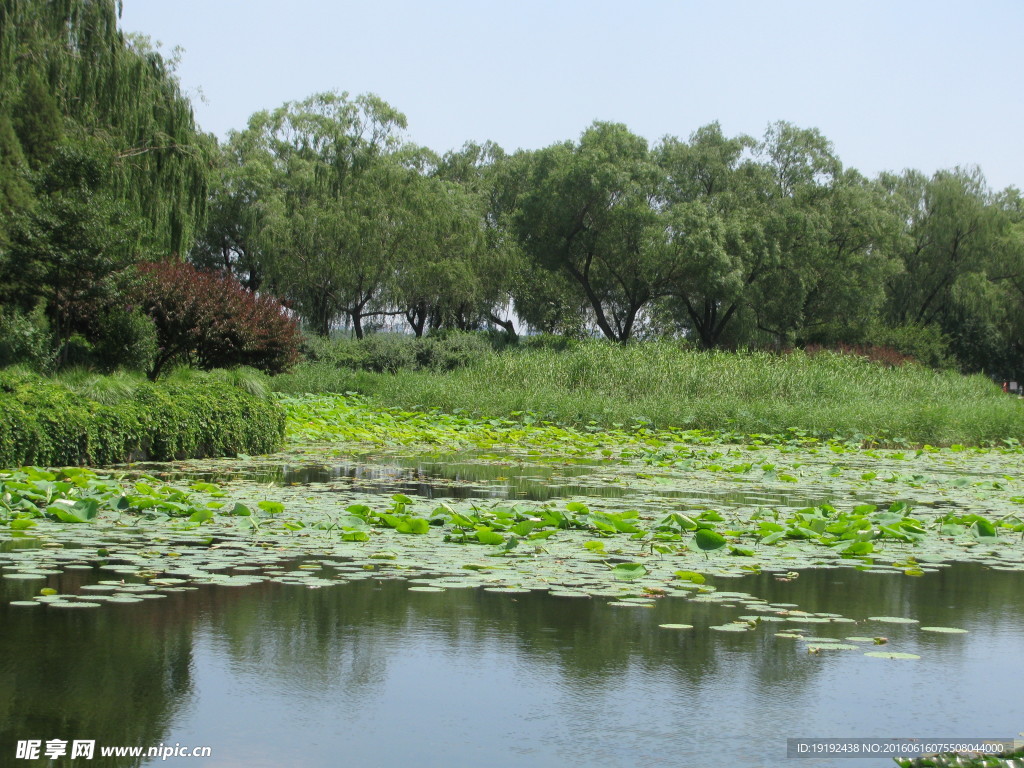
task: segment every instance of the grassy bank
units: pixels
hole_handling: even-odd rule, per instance
[[[388,405],[411,409],[431,408],[495,418],[526,412],[559,423],[605,427],[646,423],[653,427],[720,430],[744,434],[775,433],[796,429],[818,437],[877,438],[885,442],[948,444],[1024,440],[1024,404],[1004,394],[984,377],[941,372],[915,365],[887,368],[854,356],[823,353],[811,357],[799,352],[791,354],[700,352],[660,343],[624,346],[594,343],[562,351],[546,349],[509,349],[453,371],[401,370],[393,374],[358,371],[323,363],[303,365],[291,374],[274,378],[273,387],[283,393],[355,391]]]
[[[123,375],[102,377],[91,374],[50,379],[16,368],[0,372],[0,466],[37,465],[47,466],[100,465],[142,460],[163,460],[271,452],[281,445],[284,435],[284,413],[272,401],[243,389],[227,376],[194,373],[155,383],[136,377]]]

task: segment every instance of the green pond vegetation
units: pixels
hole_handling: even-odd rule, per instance
[[[809,567],[846,567],[914,577],[964,560],[1003,570],[1024,570],[1024,492],[1018,470],[1022,449],[1018,446],[883,449],[798,435],[752,436],[746,443],[721,443],[720,435],[693,430],[589,430],[515,420],[484,420],[381,408],[358,396],[283,398],[291,443],[286,454],[255,459],[246,456],[174,465],[184,473],[236,469],[275,459],[321,464],[357,453],[450,455],[463,450],[473,463],[515,469],[536,465],[585,472],[588,482],[623,488],[622,497],[558,499],[542,503],[500,499],[425,499],[381,489],[363,490],[344,477],[332,482],[266,485],[241,479],[218,485],[199,479],[171,484],[127,466],[115,471],[25,468],[0,473],[0,516],[12,549],[4,555],[4,579],[37,582],[65,562],[99,566],[115,580],[109,593],[26,595],[26,602],[62,607],[129,597],[115,579],[130,579],[127,590],[181,589],[201,583],[243,586],[270,578],[317,589],[375,573],[407,579],[416,591],[479,587],[499,591],[544,590],[557,597],[605,598],[624,608],[641,609],[666,596],[746,607],[746,614],[716,629],[751,632],[770,626],[798,639],[816,624],[862,623],[870,639],[880,637],[886,623],[916,623],[916,618],[810,613],[726,590],[723,580],[751,573],[771,573],[783,583]],[[860,647],[858,643],[808,643],[809,654]],[[920,631],[953,633],[957,628],[925,627]],[[885,648],[886,658],[900,658],[898,649]]]
[[[498,353],[479,353],[475,360],[451,370],[401,368],[395,371],[370,371],[329,360],[300,366],[295,372],[272,378],[271,387],[287,394],[360,391],[381,403],[411,410],[438,409],[443,412],[501,419],[510,416],[575,425],[585,430],[647,427],[713,430],[728,442],[753,434],[799,433],[815,437],[834,437],[869,443],[970,444],[1024,439],[1024,407],[1018,399],[1008,397],[983,376],[967,376],[917,365],[886,367],[862,357],[833,353],[805,354],[736,353],[700,351],[670,341],[625,345],[592,341],[564,349],[510,347]]]
[[[557,599],[604,599],[618,611],[642,610],[667,597],[742,608],[742,616],[712,627],[722,633],[772,632],[811,656],[856,652],[891,663],[914,663],[883,635],[894,624],[954,642],[962,627],[920,626],[916,617],[811,612],[728,589],[729,579],[758,572],[790,585],[809,567],[855,568],[911,579],[962,561],[1011,572],[1024,570],[1024,403],[993,382],[1024,377],[1024,202],[1018,189],[992,190],[977,168],[866,176],[844,165],[822,132],[777,121],[760,137],[725,135],[717,122],[652,145],[620,123],[594,122],[575,140],[510,153],[489,141],[442,153],[412,143],[404,114],[373,94],[321,93],[256,114],[224,143],[197,127],[174,67],[145,37],[122,33],[114,0],[37,3],[0,0],[0,468],[0,551],[0,574],[17,610],[90,610],[148,600],[204,584],[244,586],[268,579],[318,589],[369,577],[405,579],[413,593],[472,588],[511,593],[540,590]],[[319,471],[341,462],[388,467],[421,460],[453,468],[427,490],[472,492],[434,499],[359,476],[286,481],[282,464]],[[109,577],[69,595],[46,586],[54,573],[98,569]],[[814,627],[856,624],[842,639],[817,636]],[[516,498],[529,483],[552,493]]]
[[[771,435],[633,425],[604,429],[553,424],[526,413],[502,420],[390,408],[358,395],[278,396],[287,418],[287,447],[283,453],[96,469],[24,467],[0,472],[0,570],[12,610],[87,612],[136,605],[207,585],[226,588],[276,582],[297,588],[326,589],[367,578],[404,580],[413,595],[471,588],[513,596],[540,591],[557,600],[601,600],[613,611],[645,611],[661,600],[685,600],[714,612],[707,628],[723,636],[769,633],[809,660],[852,653],[873,664],[912,664],[921,657],[903,645],[918,634],[956,638],[968,631],[960,627],[923,626],[915,616],[857,615],[838,603],[806,610],[798,602],[775,602],[729,587],[737,577],[761,573],[786,587],[810,567],[849,568],[911,580],[963,561],[1002,571],[1024,571],[1024,489],[1019,470],[1023,449],[1013,439],[990,445],[872,447],[867,440],[818,439],[797,429]],[[353,460],[370,466],[416,461],[481,469],[484,482],[454,478],[453,484],[479,485],[480,498],[424,498],[341,474],[316,482],[255,480],[265,466],[285,463],[310,469]],[[534,473],[540,483],[572,482],[618,492],[612,496],[558,495],[545,502],[500,497],[506,477]],[[50,576],[73,570],[98,572],[96,581],[64,592],[48,586]],[[693,625],[664,624],[660,631],[687,633]],[[211,474],[228,478],[216,484],[202,478]]]

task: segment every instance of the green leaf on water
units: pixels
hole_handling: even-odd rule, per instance
[[[647,568],[642,564],[636,563],[621,563],[611,568],[613,577],[619,580],[634,580],[645,576],[648,572]]]
[[[499,545],[503,543],[505,539],[502,535],[489,528],[485,527],[476,530],[475,534],[477,539],[483,544],[488,545]]]
[[[674,575],[680,580],[697,584],[703,584],[706,580],[705,576],[697,572],[681,570],[680,571],[676,571]]]
[[[841,550],[841,554],[855,556],[859,556],[869,554],[874,551],[874,544],[869,541],[860,541],[852,544]]]
[[[977,518],[972,526],[974,534],[979,537],[996,537],[997,533],[993,524],[989,521],[981,518]]]
[[[726,539],[720,534],[707,528],[701,528],[696,531],[694,535],[694,539],[697,545],[701,550],[708,551],[713,551],[721,548],[726,545]]]
[[[399,521],[395,528],[396,532],[400,533],[421,535],[429,532],[430,526],[429,521],[424,518],[408,517]]]

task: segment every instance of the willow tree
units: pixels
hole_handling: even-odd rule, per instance
[[[374,95],[350,98],[344,93],[320,93],[300,102],[290,102],[277,109],[254,114],[245,130],[230,139],[245,175],[237,190],[251,201],[246,210],[252,246],[260,253],[259,266],[271,290],[292,304],[315,333],[326,334],[340,317],[349,318],[357,336],[362,336],[364,319],[390,310],[390,299],[398,262],[414,244],[419,219],[417,201],[420,156],[402,142],[405,117]]]
[[[509,315],[512,282],[519,262],[518,243],[501,220],[494,199],[495,192],[494,173],[496,165],[505,155],[494,143],[477,144],[471,142],[441,157],[423,180],[422,191],[428,214],[424,221],[429,235],[418,240],[416,249],[400,268],[397,301],[414,333],[421,336],[426,329],[449,328],[473,330],[490,323],[500,326],[513,338],[516,334],[513,320]]]
[[[59,131],[58,140],[48,142],[54,149],[59,142],[76,142],[89,138],[102,144],[109,155],[114,191],[145,222],[144,243],[158,253],[182,253],[188,249],[205,212],[208,156],[213,141],[196,130],[190,101],[183,95],[174,73],[174,65],[152,48],[144,38],[124,35],[117,26],[120,3],[109,0],[55,0],[48,2],[0,1],[0,115],[21,122],[21,146],[35,152],[41,135],[39,127],[51,122],[37,119],[30,109],[51,109],[37,98],[26,114],[24,92],[35,83],[41,83],[51,98],[62,123],[47,130]],[[14,106],[20,106],[18,115],[9,114]]]
[[[171,258],[188,250],[206,208],[208,155],[214,140],[196,131],[190,103],[181,91],[172,66],[142,38],[125,36],[118,28],[119,4],[111,0],[55,0],[48,2],[0,1],[0,220],[0,301],[25,308],[42,300],[60,339],[77,332],[90,336],[104,333],[95,322],[106,313],[114,310],[140,256]]]
[[[538,267],[563,275],[588,305],[599,330],[610,340],[625,342],[633,336],[642,310],[653,300],[662,295],[674,277],[674,266],[662,244],[663,227],[654,205],[660,176],[645,140],[619,124],[596,122],[582,134],[579,143],[567,142],[532,153],[524,192],[518,197],[515,223],[525,251]]]
[[[895,325],[937,326],[951,341],[951,349],[963,369],[1001,374],[1020,371],[1018,290],[1024,271],[1024,239],[1020,236],[1022,218],[1018,192],[1012,189],[996,195],[989,187],[979,169],[940,170],[929,178],[916,171],[906,171],[901,175],[883,174],[881,180],[904,227],[896,249],[901,269],[888,281],[888,319]]]

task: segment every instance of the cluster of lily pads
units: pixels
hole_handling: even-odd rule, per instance
[[[279,484],[232,480],[220,485],[202,480],[203,472],[256,462],[248,457],[191,463],[194,479],[176,485],[125,466],[119,476],[80,468],[25,468],[0,473],[0,539],[33,541],[43,546],[0,553],[4,579],[34,581],[65,565],[113,571],[83,598],[41,593],[29,602],[56,605],[140,597],[207,584],[244,585],[269,580],[319,589],[356,578],[405,578],[417,592],[472,587],[511,592],[543,590],[556,597],[596,597],[629,607],[652,606],[660,597],[677,596],[721,605],[735,595],[715,590],[706,580],[767,571],[783,582],[807,567],[828,566],[919,576],[952,561],[972,560],[993,568],[1021,570],[1024,550],[1018,447],[970,448],[863,449],[851,443],[818,441],[797,433],[720,445],[719,436],[693,431],[654,431],[642,425],[610,431],[577,430],[531,421],[528,416],[482,422],[458,416],[380,409],[357,397],[285,398],[293,444],[285,455],[259,460],[322,463],[354,453],[402,448],[446,452],[473,447],[472,462],[522,473],[535,465],[586,473],[595,486],[617,488],[618,498],[577,497],[540,503],[511,499],[427,501],[399,493],[363,491],[346,478],[317,483]],[[749,597],[751,613],[712,629],[730,632],[749,631],[779,619],[795,624],[843,620],[833,615],[801,615],[795,606],[771,606]],[[778,634],[800,637],[812,654],[858,646],[865,639],[834,642],[805,637],[799,627]]]

